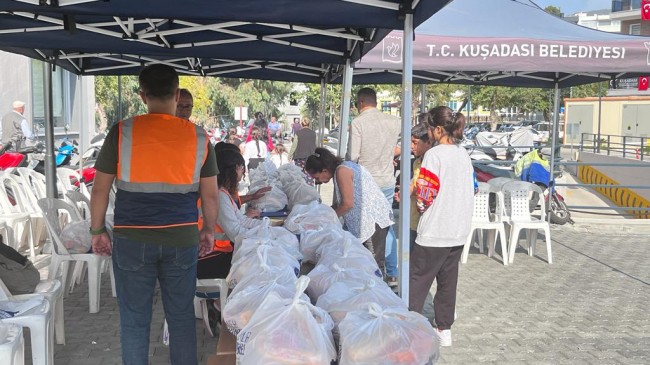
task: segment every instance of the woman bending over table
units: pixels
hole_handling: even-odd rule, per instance
[[[392,223],[392,212],[391,207],[380,189],[368,171],[363,167],[351,161],[344,161],[340,158],[335,156],[325,148],[316,148],[315,153],[308,157],[305,164],[305,171],[311,175],[317,184],[327,183],[334,177],[335,202],[333,207],[337,215],[343,218],[345,228],[370,248],[380,269],[385,273],[385,242],[388,228]]]

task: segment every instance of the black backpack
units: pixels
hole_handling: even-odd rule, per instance
[[[11,247],[3,243],[2,237],[0,237],[0,278],[12,295],[27,294],[33,293],[40,280],[40,273],[34,266],[30,260],[23,256],[17,251]]]

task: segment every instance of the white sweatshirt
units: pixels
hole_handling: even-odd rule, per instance
[[[439,145],[430,149],[424,156],[416,184],[418,201],[428,207],[421,217],[418,225],[416,243],[423,246],[432,247],[452,247],[464,245],[470,230],[474,203],[474,191],[473,170],[470,158],[464,148],[456,145]]]
[[[217,223],[222,229],[229,240],[233,243],[236,236],[260,225],[263,221],[256,219],[250,218],[243,214],[241,212],[233,200],[227,192],[220,188],[219,195],[219,207]]]

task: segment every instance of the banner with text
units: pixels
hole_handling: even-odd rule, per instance
[[[413,69],[425,71],[510,71],[533,72],[573,72],[578,73],[601,72],[639,72],[650,71],[650,42],[638,41],[589,42],[579,41],[548,41],[533,39],[503,38],[505,39],[451,37],[418,35],[413,45]],[[401,69],[402,59],[402,32],[394,31],[357,63],[354,68]]]

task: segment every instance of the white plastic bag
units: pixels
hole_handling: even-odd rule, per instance
[[[70,254],[77,254],[88,253],[92,246],[92,238],[90,232],[90,225],[88,221],[79,221],[75,222],[72,222],[66,225],[62,230],[60,237],[63,244]]]
[[[383,309],[375,303],[370,303],[365,310],[350,312],[339,325],[340,337],[339,346],[340,352],[339,365],[431,365],[437,363],[439,356],[439,344],[435,336],[434,329],[425,317],[417,313],[404,310],[390,309]]]
[[[286,219],[284,225],[285,228],[294,233],[298,234],[310,230],[318,229],[328,224],[341,225],[340,221],[333,208],[315,201],[306,205],[296,205]]]
[[[288,208],[292,210],[295,205],[305,205],[315,201],[320,201],[320,195],[314,187],[307,184],[305,180],[305,175],[299,167],[293,164],[282,165],[278,170],[279,180],[282,185],[282,189],[288,197]]]
[[[249,171],[249,179],[252,185],[260,181],[274,180],[278,180],[278,173],[275,164],[271,161],[267,159],[262,163],[255,168]]]
[[[298,247],[298,239],[295,234],[294,234],[283,227],[277,227],[271,226],[270,218],[266,217],[262,219],[262,224],[246,231],[235,238],[234,252],[236,253],[241,245],[244,239],[269,239],[285,243],[287,245],[293,247]]]
[[[250,275],[259,275],[264,272],[273,272],[274,276],[269,275],[269,280],[282,275],[287,275],[287,271],[298,277],[300,271],[300,264],[292,257],[281,248],[269,246],[259,246],[249,255],[243,257],[237,261],[232,263],[231,269],[226,279],[230,288],[233,288],[246,277]]]
[[[335,263],[348,267],[352,265],[358,268],[362,268],[369,273],[373,273],[379,269],[372,253],[363,245],[359,239],[355,237],[347,231],[343,231],[341,240],[323,244],[316,249],[316,260],[318,264],[327,265],[329,266]],[[351,259],[353,263],[347,260]]]
[[[284,299],[292,298],[295,293],[295,279],[290,282],[282,282],[277,279],[260,281],[258,276],[249,276],[246,280],[241,282],[230,295],[226,304],[223,309],[223,318],[225,323],[232,334],[236,336],[249,322],[255,312],[259,307],[263,301],[270,293],[274,293]]]
[[[288,203],[288,199],[285,193],[279,188],[275,186],[271,185],[271,190],[265,193],[262,197],[258,199],[253,201],[253,206],[257,209],[262,212],[274,212],[279,211],[285,208]],[[259,189],[251,188],[250,193],[253,193]]]
[[[316,263],[318,258],[317,252],[323,245],[334,244],[341,244],[344,238],[344,232],[339,225],[328,224],[316,230],[310,230],[301,234],[299,244],[300,249],[305,261],[308,261]]]
[[[288,205],[289,209],[293,209],[296,205],[306,205],[313,202],[320,202],[320,195],[316,189],[312,186],[307,185],[303,178],[302,182],[301,180],[287,185],[283,185],[283,190],[288,198]]]
[[[408,309],[404,301],[395,294],[387,285],[378,283],[376,280],[367,280],[365,281],[340,281],[335,283],[322,295],[318,299],[316,305],[329,313],[333,320],[336,327],[343,320],[348,312],[359,310],[367,309],[367,305],[372,302],[376,303],[383,309],[395,308],[407,311]]]
[[[310,298],[316,300],[322,295],[335,283],[341,281],[359,281],[376,280],[380,284],[385,284],[382,279],[382,276],[379,270],[373,274],[361,268],[353,267],[344,267],[340,266],[336,263],[329,265],[325,265],[319,264],[308,274],[310,281],[307,291]]]
[[[266,245],[281,248],[300,263],[303,259],[303,255],[300,253],[297,242],[290,242],[282,241],[270,238],[248,238],[242,240],[237,249],[233,252],[232,262],[235,262],[248,255],[253,254],[257,247]],[[295,241],[295,236],[292,235],[294,239]]]
[[[310,280],[304,276],[297,280],[295,294],[292,299],[284,299],[274,293],[270,293],[262,303],[249,322],[237,336],[236,355],[238,365],[258,364],[271,365],[330,365],[336,360],[337,354],[331,332],[333,325],[332,321],[328,314],[323,310],[314,306],[301,295]]]

